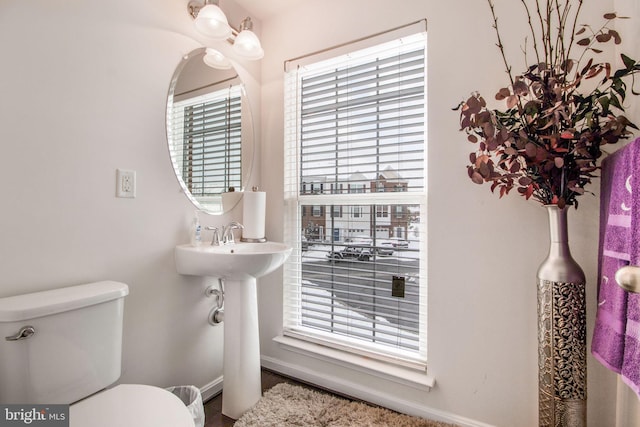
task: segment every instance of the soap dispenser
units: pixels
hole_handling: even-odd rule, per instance
[[[190,231],[191,245],[194,246],[200,246],[202,241],[201,230],[201,225],[199,221],[199,212],[195,210],[195,214],[193,219],[193,223]]]

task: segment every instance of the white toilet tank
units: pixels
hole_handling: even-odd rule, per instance
[[[104,281],[58,289],[15,296],[0,299],[0,401],[4,404],[66,404],[75,402],[112,384],[120,377],[124,297],[129,294],[127,284],[110,281]],[[26,337],[17,339],[21,330]],[[35,332],[31,334],[30,326]]]

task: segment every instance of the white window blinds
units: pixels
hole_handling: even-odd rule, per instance
[[[233,86],[227,89],[221,90],[175,103],[171,120],[173,142],[173,160],[175,167],[182,171],[181,175],[188,190],[195,196],[210,196],[219,194],[231,187],[241,188],[242,171],[241,148],[242,123],[241,118],[241,86]]]
[[[284,333],[290,336],[422,369],[426,366],[426,255],[425,216],[426,212],[425,161],[425,62],[426,34],[419,33],[338,57],[299,67],[285,74],[285,127],[286,141],[285,161],[286,239],[295,249],[285,266]]]
[[[300,121],[301,177],[303,183],[313,182],[317,176],[326,177],[331,185],[324,185],[323,193],[336,193],[335,183],[342,184],[341,193],[368,191],[372,174],[374,183],[380,175],[397,175],[386,180],[391,183],[401,179],[410,184],[410,190],[422,191],[424,127],[424,48],[401,53],[387,52],[388,56],[381,56],[370,59],[360,65],[336,64],[334,69],[303,72],[300,80],[301,100]]]

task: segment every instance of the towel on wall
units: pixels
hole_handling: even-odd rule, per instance
[[[640,265],[640,137],[604,159],[602,163],[598,273],[599,282],[598,293],[598,305],[591,351],[595,358],[612,371],[619,373],[626,384],[633,389],[640,399],[640,294],[629,293],[618,285],[615,279],[615,274],[619,268],[628,265]]]

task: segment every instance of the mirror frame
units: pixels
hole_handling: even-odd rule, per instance
[[[255,153],[255,131],[250,101],[246,90],[246,86],[237,70],[237,65],[232,61],[232,67],[241,83],[242,113],[242,134],[241,138],[242,158],[242,188],[234,190],[238,195],[234,197],[223,197],[223,194],[234,194],[232,193],[222,193],[213,197],[220,197],[221,211],[213,210],[209,208],[195,196],[191,192],[186,185],[178,166],[175,162],[170,141],[172,137],[171,120],[175,95],[175,91],[180,75],[189,62],[193,60],[201,60],[206,51],[205,46],[193,50],[182,57],[174,72],[170,83],[167,97],[165,121],[166,139],[167,148],[173,171],[182,191],[193,205],[202,212],[212,215],[221,215],[229,212],[238,204],[245,189],[251,177]]]

